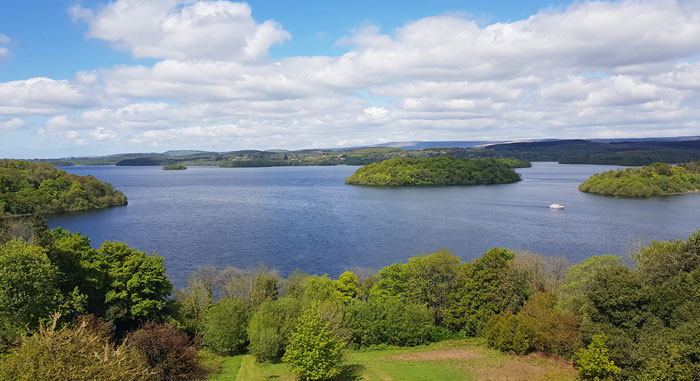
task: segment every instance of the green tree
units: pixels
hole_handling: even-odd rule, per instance
[[[313,309],[307,309],[299,318],[296,325],[296,330],[291,336],[283,360],[289,364],[291,372],[295,374],[304,380],[320,380],[329,379],[337,376],[341,373],[342,353],[343,344],[336,338],[328,328],[328,323],[324,324]]]
[[[515,315],[511,312],[505,311],[498,314],[491,316],[484,328],[484,335],[489,346],[505,352],[510,352],[518,354],[525,354],[530,349],[533,332]]]
[[[0,246],[0,312],[8,317],[10,321],[16,321],[36,328],[40,320],[49,318],[52,313],[60,309],[65,299],[58,289],[58,270],[49,260],[44,249],[20,240],[18,241],[9,241]]]
[[[231,355],[243,352],[248,341],[247,330],[249,319],[249,311],[243,301],[225,298],[220,300],[206,312],[204,322],[203,341],[203,345],[209,348],[216,353]]]
[[[124,243],[115,241],[111,242],[107,241],[98,249],[98,253],[104,261],[106,268],[106,286],[105,305],[107,309],[106,318],[126,327],[133,326],[140,322],[151,320],[161,320],[167,303],[166,298],[172,293],[172,283],[167,279],[162,257],[157,255],[148,255],[144,252],[135,250]]]
[[[337,290],[341,295],[341,299],[344,304],[349,304],[362,293],[362,285],[359,279],[353,272],[349,271],[345,271],[339,276],[338,280],[334,281],[335,286]]]
[[[558,304],[560,308],[580,314],[586,303],[585,293],[591,284],[593,279],[600,270],[609,267],[618,266],[620,263],[620,258],[612,255],[600,255],[598,256],[593,256],[584,260],[579,264],[572,266],[567,270],[566,279],[564,283],[559,289],[559,295]]]
[[[301,312],[301,307],[300,303],[297,299],[289,297],[284,297],[277,300],[266,300],[252,317],[249,324],[247,332],[250,341],[248,349],[250,354],[254,355],[258,361],[273,361],[281,358],[288,343],[289,338],[294,329],[296,323]]]
[[[609,358],[609,351],[606,345],[607,336],[603,334],[593,335],[592,341],[585,349],[581,348],[576,354],[576,361],[575,366],[579,373],[580,377],[584,380],[613,380],[621,373],[621,369]]]
[[[155,375],[138,352],[124,343],[116,347],[110,343],[106,331],[94,329],[86,319],[56,330],[57,315],[52,326],[46,327],[42,324],[34,334],[25,338],[20,347],[16,349],[0,363],[0,379],[7,380],[92,380],[118,381],[125,380],[153,380]]]
[[[511,265],[515,254],[507,249],[499,248],[492,248],[480,258],[473,263],[466,264],[464,285],[456,292],[451,295],[451,302],[446,314],[446,325],[456,331],[460,330],[469,335],[477,335],[481,333],[488,320],[494,315],[503,311],[517,312],[531,292],[529,288],[530,281],[526,273],[519,272]]]

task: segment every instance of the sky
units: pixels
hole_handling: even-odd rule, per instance
[[[49,158],[190,149],[210,150],[331,148],[417,140],[493,140],[700,136],[700,1],[649,0],[611,1],[354,1],[266,0],[243,2],[196,0],[30,0],[0,2],[0,157]]]

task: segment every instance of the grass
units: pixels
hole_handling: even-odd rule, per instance
[[[346,351],[342,380],[376,380],[380,381],[421,380],[461,380],[577,380],[577,375],[571,364],[561,360],[556,360],[533,356],[517,356],[505,354],[498,351],[486,348],[484,339],[469,339],[467,340],[451,340],[420,347],[408,348],[391,347],[384,349],[364,351]],[[212,374],[209,380],[266,380],[271,379],[283,381],[295,379],[285,363],[257,363],[252,355],[245,355],[232,357],[222,358],[221,372]]]

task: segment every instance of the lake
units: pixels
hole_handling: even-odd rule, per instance
[[[98,247],[104,240],[120,240],[140,250],[158,253],[164,257],[168,274],[177,287],[183,287],[189,274],[203,265],[250,267],[263,262],[286,276],[296,268],[308,273],[338,275],[344,270],[355,267],[379,268],[421,253],[430,253],[444,247],[465,260],[475,259],[494,246],[534,251],[548,256],[563,255],[573,262],[579,262],[589,256],[608,253],[622,255],[631,247],[642,241],[685,238],[700,227],[700,194],[669,196],[646,199],[623,199],[580,193],[576,187],[591,175],[617,167],[594,165],[566,165],[537,162],[531,168],[517,169],[524,181],[512,184],[478,186],[382,188],[345,185],[343,180],[357,170],[355,166],[245,168],[191,167],[185,171],[164,171],[159,167],[78,166],[62,168],[68,172],[83,175],[90,174],[124,192],[130,201],[127,206],[49,218],[49,225],[83,233]],[[564,204],[565,210],[549,210],[550,203]]]

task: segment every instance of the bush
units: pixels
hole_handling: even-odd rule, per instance
[[[293,331],[300,312],[300,303],[296,299],[287,297],[277,300],[269,300],[263,303],[251,319],[248,329],[248,336],[250,341],[249,348],[249,353],[255,356],[258,361],[272,361],[281,358],[284,353],[286,347],[290,336]]]
[[[603,334],[593,335],[592,341],[586,349],[582,348],[576,353],[577,360],[575,366],[579,373],[580,377],[584,380],[611,380],[620,374],[621,368],[617,367],[608,355],[609,351],[606,345],[607,336]]]
[[[139,329],[127,335],[127,341],[131,347],[136,349],[156,372],[158,380],[190,380],[199,379],[204,375],[197,359],[197,349],[190,337],[180,331],[173,325],[149,322]]]
[[[580,340],[580,320],[574,313],[558,311],[554,309],[557,302],[556,294],[548,293],[537,293],[530,298],[517,315],[518,319],[530,330],[532,334],[531,347],[538,351],[551,354],[556,354],[568,357],[572,355],[577,347]]]
[[[246,330],[248,325],[249,313],[245,305],[242,301],[226,298],[216,303],[213,307],[208,310],[205,316],[203,338],[203,345],[217,353],[231,355],[244,352],[247,342],[247,335]]]
[[[484,332],[488,345],[496,349],[506,352],[512,352],[518,354],[525,354],[530,348],[531,339],[532,333],[523,322],[520,321],[517,316],[509,312],[503,312],[491,317],[487,323]]]
[[[338,376],[341,372],[342,352],[343,345],[332,333],[328,328],[328,324],[324,324],[313,309],[307,309],[299,318],[296,325],[296,330],[291,336],[283,360],[289,364],[292,372],[302,379],[311,380],[323,380]]]
[[[412,346],[425,344],[430,340],[433,327],[433,315],[429,309],[423,305],[406,303],[396,298],[388,298],[382,301],[374,300],[367,302],[357,301],[347,309],[345,316],[345,326],[351,330],[351,341],[355,347],[365,347],[382,344],[402,346]]]
[[[155,374],[136,350],[124,344],[115,348],[101,329],[92,329],[89,320],[84,320],[57,330],[55,326],[58,319],[57,315],[52,326],[46,327],[42,324],[34,335],[24,338],[20,347],[14,350],[0,365],[0,380],[101,380],[110,381],[133,380],[152,380]]]

